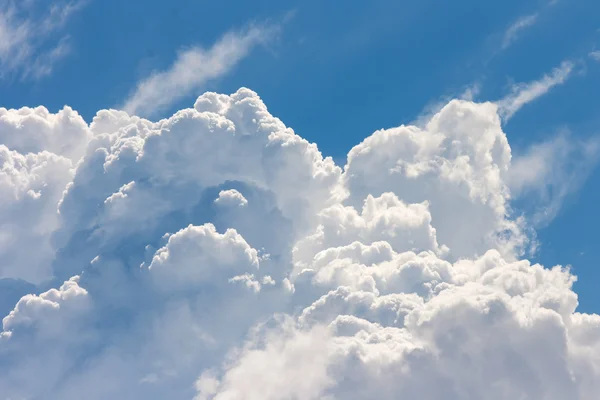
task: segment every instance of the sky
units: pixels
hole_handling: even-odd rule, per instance
[[[0,380],[0,391],[12,398],[36,398],[46,392],[67,400],[88,387],[96,398],[286,399],[393,398],[402,392],[407,398],[494,399],[588,399],[600,389],[600,302],[596,293],[600,278],[597,257],[600,191],[600,4],[591,0],[414,2],[404,1],[232,1],[0,0],[0,188],[0,313],[5,315],[0,342],[0,368],[11,372]],[[42,356],[57,367],[49,372],[34,364]],[[478,380],[455,370],[482,367]],[[433,379],[442,382],[437,389],[427,384]],[[504,361],[486,362],[490,354]]]

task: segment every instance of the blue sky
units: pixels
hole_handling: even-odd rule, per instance
[[[6,52],[0,58],[4,72],[0,85],[0,105],[9,108],[44,105],[54,112],[68,103],[90,122],[98,109],[124,106],[140,82],[154,72],[168,70],[182,52],[195,48],[210,49],[227,32],[245,33],[251,25],[267,31],[237,62],[202,82],[194,82],[184,96],[171,100],[152,117],[163,117],[180,108],[191,106],[195,98],[206,89],[230,94],[243,85],[257,91],[272,112],[302,136],[317,143],[321,151],[341,163],[349,149],[375,130],[409,123],[446,100],[474,90],[476,100],[493,101],[507,97],[514,84],[538,81],[565,62],[573,63],[567,78],[524,106],[503,126],[515,153],[524,152],[531,144],[547,141],[559,132],[570,131],[569,140],[587,140],[600,132],[600,62],[592,55],[600,46],[600,3],[590,0],[484,2],[477,0],[463,0],[456,2],[374,0],[338,2],[326,1],[218,1],[177,0],[173,2],[104,0],[83,2],[61,21],[40,35],[23,39],[32,52],[20,63],[15,61],[15,53]],[[572,264],[581,281],[576,285],[583,311],[600,311],[595,291],[600,279],[595,251],[598,241],[595,227],[600,226],[600,171],[590,167],[588,178],[566,196],[555,219],[537,230],[540,247],[534,259],[547,266]],[[15,16],[16,24],[27,20],[34,26],[46,17],[34,14]],[[26,66],[51,65],[51,71],[28,71]]]

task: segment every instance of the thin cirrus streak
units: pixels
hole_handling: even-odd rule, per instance
[[[0,66],[2,70],[0,76],[15,74],[22,79],[38,80],[51,74],[55,64],[70,53],[70,39],[68,35],[60,35],[67,22],[78,12],[88,4],[90,0],[80,0],[78,1],[59,1],[49,5],[42,3],[27,1],[16,2],[8,1],[0,3]],[[57,35],[61,37],[57,41],[52,38]]]
[[[539,15],[538,13],[533,14],[521,17],[515,21],[512,25],[509,26],[504,35],[502,43],[502,50],[504,50],[511,46],[518,38],[519,34],[526,29],[532,27],[537,22]]]
[[[561,63],[561,65],[553,69],[550,73],[546,74],[539,80],[521,84],[517,84],[512,87],[511,93],[496,102],[498,104],[500,114],[505,121],[509,120],[510,118],[524,106],[529,103],[548,93],[553,88],[566,82],[571,76],[575,66],[573,62],[566,60]]]
[[[196,46],[179,52],[175,61],[167,70],[156,72],[139,82],[134,91],[125,102],[122,108],[130,114],[139,114],[151,116],[158,111],[165,109],[176,101],[200,89],[203,85],[228,73],[241,61],[250,54],[252,48],[270,39],[278,30],[277,26],[256,25],[237,32],[232,31],[224,35],[211,47],[207,49]]]

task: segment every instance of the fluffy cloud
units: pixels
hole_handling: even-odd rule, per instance
[[[44,107],[31,108],[25,107],[17,110],[0,108],[0,143],[23,154],[28,153],[37,153],[45,151],[77,161],[84,155],[88,143],[91,137],[91,132],[85,122],[78,113],[69,107],[65,107],[56,114],[52,114]]]
[[[0,133],[6,198],[0,217],[22,235],[3,234],[15,243],[0,248],[4,276],[39,283],[39,269],[53,276],[52,282],[21,298],[4,319],[0,342],[0,393],[9,398],[85,398],[266,399],[418,398],[427,399],[594,399],[600,387],[600,316],[576,313],[577,295],[571,290],[575,277],[564,267],[545,268],[520,258],[528,243],[527,222],[512,210],[513,194],[535,189],[527,178],[516,183],[511,153],[495,104],[452,100],[421,127],[405,126],[376,132],[351,150],[344,170],[270,114],[258,95],[244,88],[231,95],[203,94],[192,107],[156,123],[118,110],[100,110],[89,127],[69,108],[54,116],[42,110],[11,111]],[[32,231],[39,235],[43,257],[31,255]],[[66,148],[67,137],[81,138],[81,144]],[[9,129],[29,126],[18,139]]]
[[[389,191],[394,193],[407,204],[427,201],[439,243],[448,246],[454,257],[471,256],[482,253],[490,247],[507,246],[507,253],[512,253],[515,245],[520,245],[524,240],[515,221],[508,219],[510,211],[508,201],[511,197],[505,181],[510,167],[511,153],[497,113],[497,106],[491,103],[476,104],[468,101],[453,100],[444,107],[422,128],[414,126],[404,126],[376,132],[350,151],[343,179],[345,185],[350,193],[348,202],[356,207],[370,194],[376,196]],[[510,237],[501,234],[511,231]]]
[[[224,190],[219,193],[219,197],[214,202],[225,207],[229,207],[233,206],[242,207],[246,206],[248,203],[247,199],[238,191],[234,189],[230,189],[228,190]]]
[[[438,399],[443,398],[511,399],[518,398],[536,399],[593,398],[599,386],[597,373],[598,317],[573,313],[577,304],[576,295],[570,290],[573,279],[569,272],[558,267],[548,270],[524,261],[508,263],[494,250],[477,259],[449,265],[431,256],[398,254],[391,260],[375,266],[356,266],[354,277],[357,281],[367,276],[375,277],[373,286],[352,287],[348,275],[335,277],[337,289],[328,292],[304,310],[296,323],[287,320],[249,340],[235,362],[227,364],[215,390],[214,399],[253,398],[277,399],[282,398],[373,398],[392,399],[401,394],[410,398]],[[320,372],[303,375],[302,385],[297,385],[287,373],[270,375],[270,371],[280,371],[283,366]],[[585,343],[574,340],[583,330],[589,335]],[[312,353],[310,366],[303,366],[303,358]],[[596,354],[583,357],[581,345]],[[299,345],[303,356],[298,357]],[[259,379],[261,386],[252,384]],[[295,377],[303,371],[294,371]]]
[[[22,279],[34,283],[38,283],[52,276],[50,265],[53,258],[54,251],[51,245],[51,233],[58,228],[58,204],[67,185],[73,178],[73,169],[76,163],[83,155],[91,134],[86,123],[77,113],[67,107],[55,114],[51,114],[43,106],[34,109],[24,108],[17,110],[0,108],[0,162],[2,166],[0,171],[0,278]],[[28,252],[27,248],[36,250]]]

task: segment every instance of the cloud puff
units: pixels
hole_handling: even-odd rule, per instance
[[[510,146],[502,130],[497,105],[453,99],[421,127],[404,126],[376,132],[351,150],[343,170],[271,114],[256,93],[243,88],[232,95],[204,94],[191,107],[157,123],[116,110],[101,110],[89,127],[72,117],[87,145],[77,151],[59,146],[71,125],[42,134],[44,151],[24,136],[20,142],[6,134],[4,168],[14,191],[31,203],[53,193],[38,213],[20,214],[11,209],[0,216],[15,225],[43,224],[48,253],[42,263],[55,279],[22,298],[4,319],[0,342],[0,393],[10,398],[50,397],[68,399],[141,398],[252,399],[394,399],[400,397],[428,399],[594,399],[600,387],[600,316],[576,313],[577,296],[571,288],[576,278],[564,267],[545,268],[520,258],[528,240],[527,222],[512,212],[513,194],[537,189],[532,178],[515,182],[521,160],[513,164]],[[27,271],[31,245],[24,241],[0,250],[18,260],[15,271]],[[42,128],[64,118],[44,114]],[[57,164],[64,172],[38,173]]]
[[[44,106],[35,108],[24,107],[20,109],[10,109],[0,108],[0,142],[12,150],[22,153],[37,153],[45,151],[68,158],[75,162],[79,160],[85,153],[87,145],[91,138],[92,134],[84,120],[76,111],[66,106],[56,114],[52,114]]]
[[[455,257],[470,256],[481,254],[490,247],[502,246],[499,242],[511,241],[505,245],[511,248],[522,242],[523,238],[515,222],[507,218],[511,212],[508,206],[510,194],[506,184],[506,176],[510,168],[511,152],[497,113],[497,106],[491,103],[478,104],[461,100],[453,100],[432,117],[424,127],[404,126],[376,132],[350,151],[343,180],[350,193],[348,202],[356,207],[370,194],[378,196],[386,192],[393,192],[402,200],[408,203],[419,203],[427,201],[439,244],[448,246]],[[499,233],[514,232],[508,237]]]
[[[22,155],[2,145],[0,149],[0,162],[2,166],[0,173],[0,227],[0,278],[20,278],[37,284],[53,275],[49,267],[53,257],[53,252],[50,241],[50,235],[58,226],[57,206],[65,187],[72,177],[70,160],[48,153],[43,153]],[[36,251],[23,251],[27,248],[34,248]]]
[[[224,190],[219,192],[219,197],[214,202],[225,207],[230,206],[234,206],[243,207],[247,205],[248,203],[247,199],[238,191],[234,189],[230,189],[228,190]]]
[[[82,156],[92,135],[86,123],[77,113],[67,107],[55,114],[50,113],[43,106],[34,109],[24,108],[17,110],[0,108],[0,162],[2,166],[0,170],[0,273],[0,279],[6,278],[21,279],[38,284],[52,276],[50,264],[54,256],[54,251],[51,244],[51,233],[58,228],[58,204],[68,183],[72,181],[75,165]],[[27,247],[36,251],[24,251]]]

